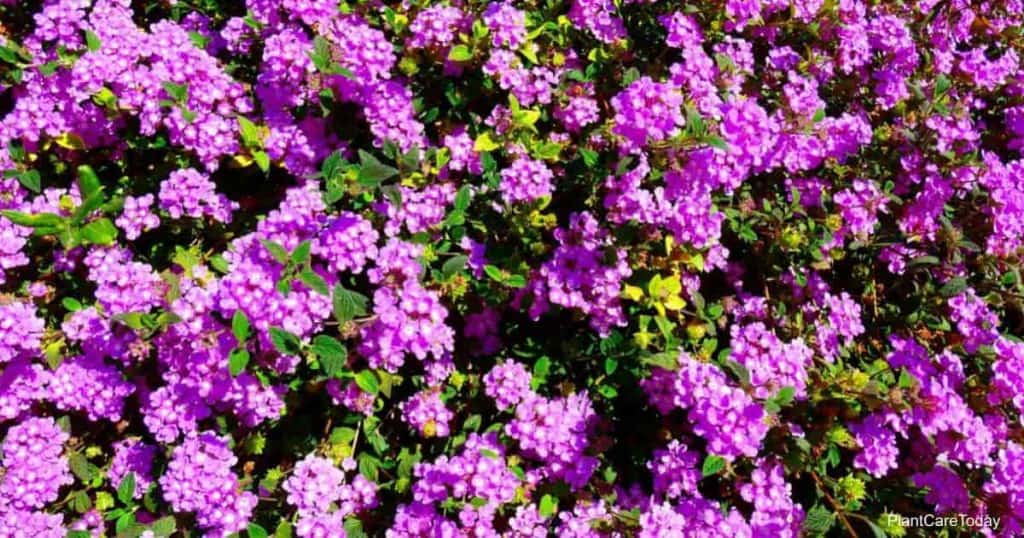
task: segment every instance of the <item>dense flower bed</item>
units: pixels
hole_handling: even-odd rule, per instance
[[[1024,0],[701,0],[693,2],[634,0],[461,1],[213,0],[3,0],[0,11],[0,536],[438,537],[740,537],[933,535],[934,530],[908,529],[897,516],[962,515],[951,535],[1021,536],[1024,529],[1024,283],[1020,275],[1024,238]]]

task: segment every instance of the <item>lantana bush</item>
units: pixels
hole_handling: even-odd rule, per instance
[[[0,0],[0,537],[241,537],[781,538],[803,536],[1024,536],[1024,142],[1024,0]]]

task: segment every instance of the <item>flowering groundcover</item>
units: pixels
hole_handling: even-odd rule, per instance
[[[217,0],[2,0],[0,18],[0,536],[559,537],[1020,536],[1024,531],[1024,282],[1020,276],[1024,234],[1024,1],[702,0],[687,2],[636,0],[457,1]]]

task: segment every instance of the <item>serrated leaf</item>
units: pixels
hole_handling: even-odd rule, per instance
[[[259,128],[250,120],[246,116],[238,115],[237,119],[239,126],[239,130],[244,146],[251,149],[259,149],[263,147],[263,143]]]
[[[291,523],[286,520],[281,520],[275,530],[274,537],[277,538],[292,538],[293,534],[292,527]]]
[[[488,152],[493,151],[501,147],[501,145],[492,139],[490,132],[484,132],[477,136],[474,142],[474,152]]]
[[[91,222],[83,227],[79,232],[79,237],[83,240],[89,243],[103,246],[113,244],[118,235],[118,230],[110,220],[106,218],[102,218]]]
[[[232,332],[238,343],[242,344],[249,338],[250,334],[251,325],[249,320],[245,313],[241,310],[236,310],[232,318]]]
[[[505,282],[505,275],[501,269],[493,265],[488,264],[484,266],[484,271],[489,277],[498,282]]]
[[[53,139],[54,143],[63,148],[66,149],[79,151],[87,148],[82,137],[75,133],[67,132],[61,134]]]
[[[780,389],[780,390],[774,399],[777,404],[781,407],[785,406],[789,404],[794,400],[795,394],[795,388],[791,386],[787,386]]]
[[[32,169],[17,174],[16,176],[20,184],[31,192],[36,193],[41,192],[41,174],[36,170]]]
[[[362,316],[366,314],[366,307],[368,300],[365,296],[356,292],[345,289],[340,283],[335,286],[332,301],[334,314],[337,320],[342,323],[349,321],[358,316]]]
[[[271,327],[269,330],[270,337],[273,345],[278,352],[287,355],[298,355],[301,351],[301,343],[297,336],[285,330],[278,327]]]
[[[320,275],[308,268],[305,268],[300,273],[299,278],[302,283],[314,291],[325,296],[330,296],[330,289],[327,283]]]
[[[942,263],[938,257],[929,255],[916,257],[908,262],[908,266],[935,265]]]
[[[513,288],[522,288],[526,286],[527,282],[526,278],[522,275],[517,274],[513,274],[508,277],[503,283]]]
[[[398,175],[399,171],[393,167],[382,163],[373,155],[363,150],[359,150],[358,155],[359,155],[361,164],[357,178],[358,184],[368,187],[375,187],[385,181]]]
[[[539,505],[539,513],[544,518],[549,518],[556,514],[558,510],[558,500],[550,494],[545,494],[541,499]]]
[[[339,341],[332,337],[327,335],[318,335],[313,341],[311,349],[317,356],[324,373],[329,377],[340,377],[344,373],[347,357],[347,350]]]
[[[939,289],[939,294],[943,297],[947,298],[955,296],[966,290],[968,286],[965,278],[961,277],[957,277],[952,279]]]
[[[458,255],[450,258],[444,263],[441,270],[443,275],[446,280],[450,278],[465,267],[469,259],[467,255]]]
[[[235,349],[230,352],[228,364],[229,366],[229,373],[234,377],[238,376],[246,367],[250,361],[251,357],[250,353],[246,350],[242,349]]]
[[[117,497],[123,504],[128,505],[132,503],[134,497],[136,486],[135,476],[133,472],[128,472],[122,479],[117,489]]]
[[[261,239],[260,242],[267,250],[276,262],[287,265],[290,259],[290,257],[286,249],[277,243],[267,240]]]
[[[101,189],[83,200],[82,204],[75,208],[71,216],[72,223],[76,224],[80,224],[84,221],[97,210],[103,206],[105,201],[105,196]]]
[[[327,181],[334,179],[340,175],[345,161],[340,151],[335,151],[328,156],[323,162],[321,166],[321,177]]]
[[[78,452],[72,452],[68,457],[70,467],[73,474],[83,483],[89,483],[98,474],[98,468],[86,459],[84,455]]]
[[[598,152],[585,148],[579,148],[578,152],[583,159],[586,166],[592,168],[598,165],[600,155]]]
[[[79,513],[84,513],[89,511],[92,507],[92,503],[91,499],[86,491],[78,491],[72,495],[70,502],[72,509]]]
[[[718,149],[722,151],[728,151],[729,147],[726,141],[722,138],[718,136],[709,136],[704,139],[705,143],[714,148]]]
[[[345,520],[343,524],[346,538],[364,538],[367,536],[363,529],[361,520],[354,517],[352,517]]]
[[[804,530],[811,533],[818,534],[825,534],[833,526],[835,519],[834,514],[824,507],[820,505],[815,505],[806,514],[803,525]]]
[[[452,47],[448,55],[449,61],[462,62],[470,61],[473,57],[473,53],[467,45],[460,44]]]
[[[91,30],[87,29],[85,31],[85,40],[89,51],[98,51],[101,47],[101,42],[99,38],[96,33]]]
[[[723,457],[715,455],[708,455],[704,460],[701,468],[702,476],[705,477],[711,476],[720,473],[725,467],[726,461]]]
[[[257,165],[260,170],[265,173],[269,171],[271,163],[269,156],[265,151],[260,150],[252,152],[252,156],[253,160]]]
[[[666,351],[640,356],[641,363],[661,368],[666,370],[673,371],[678,368],[678,361],[679,353],[675,351]]]
[[[128,530],[132,527],[136,525],[136,519],[134,513],[129,512],[124,514],[117,518],[115,525],[115,529],[118,534],[123,533]]]
[[[168,81],[163,83],[163,87],[169,96],[176,102],[181,103],[187,100],[188,96],[188,86],[186,85],[173,83]]]
[[[457,192],[454,202],[455,209],[464,211],[469,207],[472,196],[472,188],[468,185],[463,185]]]
[[[173,516],[167,516],[153,522],[150,526],[150,530],[159,537],[170,537],[176,530],[176,522]]]
[[[290,257],[291,262],[296,265],[300,265],[304,264],[310,260],[312,242],[310,240],[305,240],[298,244],[291,254]]]
[[[372,395],[376,395],[379,391],[379,383],[377,375],[371,370],[364,370],[359,372],[355,376],[355,381],[358,387],[365,392]]]
[[[56,214],[50,213],[29,214],[11,210],[0,210],[0,215],[2,215],[15,224],[22,226],[38,229],[42,228],[46,229],[60,227],[64,225],[64,218]]]

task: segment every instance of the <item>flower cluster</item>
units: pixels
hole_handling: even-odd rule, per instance
[[[1024,44],[1021,0],[802,1],[764,0],[614,0],[441,2],[0,0],[0,519],[0,536],[467,536],[580,537],[909,535],[894,515],[933,513],[990,517],[956,532],[1001,538],[1024,535],[1024,306]]]

